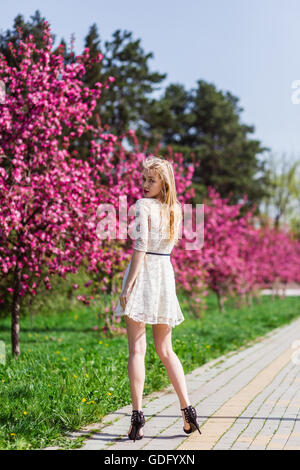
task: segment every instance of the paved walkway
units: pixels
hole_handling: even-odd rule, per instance
[[[281,289],[283,288],[278,289],[278,291],[280,295],[283,294],[286,296],[299,296],[300,294],[300,289],[295,287],[293,288],[289,288]],[[274,292],[273,291],[272,289],[264,289],[262,290],[261,291],[261,295],[270,295]]]
[[[287,325],[276,329],[245,347],[214,360],[186,375],[190,399],[198,414],[198,420],[202,434],[196,431],[188,436],[182,431],[183,421],[177,396],[172,385],[160,392],[155,393],[143,399],[143,407],[146,423],[143,429],[144,439],[134,442],[126,438],[130,423],[131,405],[126,406],[105,417],[101,423],[96,423],[77,433],[72,433],[73,438],[98,429],[95,433],[88,437],[81,450],[137,450],[141,449],[152,450],[170,450],[251,449],[255,450],[272,449],[285,450],[294,449],[300,450],[300,318]]]

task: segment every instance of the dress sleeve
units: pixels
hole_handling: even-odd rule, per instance
[[[135,202],[135,215],[134,232],[135,240],[133,248],[139,251],[147,251],[148,240],[149,226],[149,209],[143,200],[140,199]]]

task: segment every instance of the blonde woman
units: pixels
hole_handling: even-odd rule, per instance
[[[197,429],[201,435],[197,419],[196,409],[190,405],[183,368],[179,359],[173,350],[171,336],[173,327],[185,321],[177,298],[173,266],[170,259],[170,255],[173,248],[178,242],[179,236],[179,226],[182,219],[182,209],[179,201],[177,200],[175,182],[172,164],[166,160],[159,157],[150,156],[143,161],[143,167],[142,182],[144,197],[136,201],[135,207],[134,242],[133,254],[123,278],[121,295],[115,311],[116,316],[125,315],[128,338],[129,357],[128,362],[128,370],[132,403],[131,425],[128,434],[129,439],[137,440],[143,437],[141,430],[145,423],[145,419],[142,409],[142,399],[145,376],[145,364],[146,342],[145,323],[152,324],[152,329],[156,351],[165,367],[171,382],[178,396],[184,422],[183,431],[188,434]]]

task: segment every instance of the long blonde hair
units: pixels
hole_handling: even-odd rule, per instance
[[[153,170],[157,173],[161,181],[162,187],[160,198],[162,202],[162,220],[164,225],[170,225],[167,229],[168,234],[170,235],[169,240],[174,242],[175,246],[179,240],[179,225],[182,219],[182,207],[177,198],[176,188],[173,167],[171,163],[159,156],[148,156],[143,162],[144,169]]]

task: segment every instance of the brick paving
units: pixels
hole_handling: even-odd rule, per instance
[[[300,450],[300,351],[296,357],[297,350],[293,342],[300,339],[300,317],[289,324],[274,330],[244,347],[216,359],[186,375],[187,384],[192,405],[196,408],[201,431],[201,435],[196,431],[187,436],[182,430],[183,422],[178,399],[172,385],[143,399],[143,410],[147,421],[143,429],[144,439],[134,442],[127,438],[132,407],[128,405],[105,417],[101,422],[86,427],[82,430],[70,435],[76,437],[95,430],[86,440],[80,450],[160,450],[211,449],[220,450],[257,449]]]

